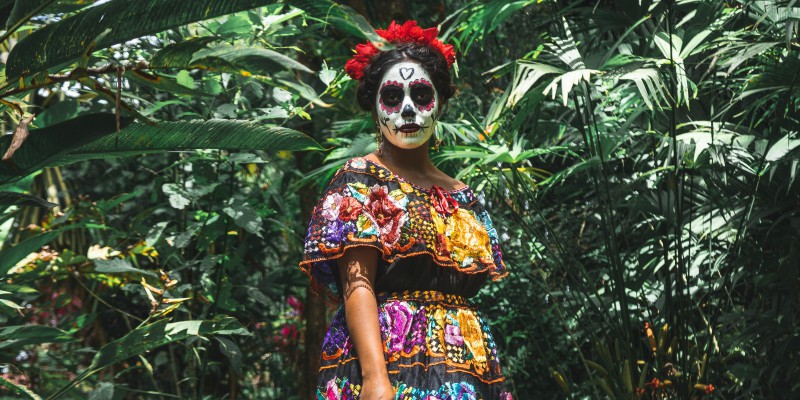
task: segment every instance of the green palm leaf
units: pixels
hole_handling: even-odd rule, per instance
[[[92,159],[96,159],[180,150],[209,149],[240,150],[286,150],[293,151],[322,149],[322,147],[310,137],[292,129],[237,120],[199,120],[197,121],[162,122],[154,126],[146,124],[134,124],[124,129],[118,134],[112,134],[71,151],[63,159],[61,164]]]
[[[36,72],[77,59],[89,48],[101,49],[133,39],[197,21],[245,10],[272,3],[264,0],[194,0],[189,8],[185,2],[178,0],[143,0],[139,1],[113,0],[37,30],[17,44],[9,54],[6,69],[6,77],[15,78],[27,73]]]
[[[292,129],[237,120],[222,120],[163,122],[153,125],[138,123],[127,126],[117,134],[114,114],[97,114],[83,116],[49,127],[31,131],[29,138],[7,163],[0,164],[0,191],[7,184],[16,181],[45,166],[62,165],[84,160],[136,155],[177,150],[203,149],[250,150],[299,150],[322,149],[320,145],[309,137]],[[0,150],[9,147],[11,139],[8,135],[0,139]]]

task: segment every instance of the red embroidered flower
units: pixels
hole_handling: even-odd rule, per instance
[[[434,185],[431,189],[430,193],[434,207],[437,212],[446,216],[450,216],[458,210],[458,203],[449,193],[439,186]]]
[[[438,34],[438,29],[435,27],[424,29],[418,26],[416,21],[409,20],[402,24],[398,24],[393,20],[387,29],[377,29],[375,32],[388,42],[396,45],[402,43],[415,43],[433,47],[443,55],[449,68],[455,61],[455,53],[452,45],[446,44],[435,38]],[[346,73],[354,80],[361,80],[363,77],[363,70],[370,62],[373,57],[380,53],[380,49],[371,42],[364,44],[360,44],[356,46],[356,55],[346,62],[345,69]]]
[[[352,197],[344,197],[341,202],[339,209],[339,219],[346,222],[356,220],[360,214],[362,210],[362,206],[360,202]]]
[[[397,242],[399,238],[401,226],[405,223],[407,216],[406,212],[395,204],[388,194],[387,187],[375,185],[371,188],[369,196],[363,208],[376,224],[382,236],[383,241],[391,245]]]

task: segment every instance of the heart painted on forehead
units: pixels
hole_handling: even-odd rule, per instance
[[[400,68],[399,71],[400,74],[403,79],[406,80],[410,79],[413,76],[414,72],[414,68]]]

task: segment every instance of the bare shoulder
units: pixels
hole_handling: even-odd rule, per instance
[[[467,185],[461,181],[452,177],[441,171],[437,167],[436,172],[437,176],[436,177],[438,182],[441,182],[437,185],[450,190],[454,190],[463,188]]]

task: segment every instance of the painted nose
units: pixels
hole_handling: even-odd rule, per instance
[[[412,106],[407,104],[403,107],[401,114],[402,118],[410,118],[415,116],[416,114]]]

